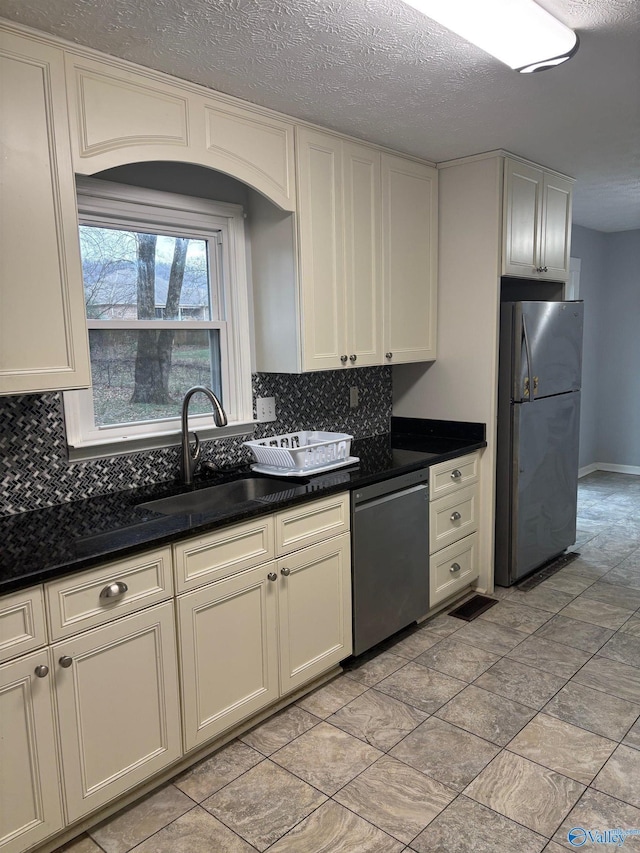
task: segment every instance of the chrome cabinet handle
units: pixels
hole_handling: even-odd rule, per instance
[[[116,581],[104,587],[100,593],[99,598],[103,600],[115,598],[124,594],[128,591],[128,587],[126,583],[122,581]]]
[[[451,514],[450,518],[451,522],[456,522],[460,520],[461,518],[461,514],[457,511],[455,511]]]
[[[456,573],[460,571],[461,567],[459,563],[455,562],[454,562],[451,566],[449,570],[451,573]]]
[[[461,479],[462,475],[461,471],[458,469],[454,469],[451,473],[451,479],[456,480]]]
[[[49,667],[45,665],[37,665],[34,670],[36,677],[43,678],[47,676],[49,672]]]
[[[290,574],[291,573],[289,568],[285,567],[284,566],[281,570],[281,574],[286,577],[288,577]]]
[[[275,572],[269,572],[267,576],[268,580],[273,582],[277,580],[277,576]]]
[[[390,360],[392,359],[393,355],[393,353],[391,352],[387,352],[385,355],[386,358]]]
[[[353,354],[349,356],[349,360],[353,363],[355,363],[357,359],[357,355],[355,354]]]
[[[64,668],[68,668],[71,667],[72,663],[73,662],[71,657],[67,656],[63,656],[59,658],[59,662],[60,666]]]
[[[340,357],[340,361],[344,364],[347,362],[348,358],[346,354]]]

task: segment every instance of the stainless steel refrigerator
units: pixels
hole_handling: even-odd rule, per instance
[[[583,306],[581,301],[552,302],[528,301],[501,303],[498,400],[495,582],[502,586],[510,586],[561,553],[576,541],[576,525],[581,372],[582,366]]]

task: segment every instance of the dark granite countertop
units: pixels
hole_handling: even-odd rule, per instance
[[[439,421],[408,418],[392,418],[390,434],[352,441],[351,454],[360,458],[359,464],[310,477],[287,479],[285,489],[268,496],[204,513],[164,516],[138,506],[144,502],[209,486],[252,474],[249,465],[200,479],[191,487],[185,487],[177,481],[129,490],[25,513],[0,517],[0,594],[17,590],[52,578],[146,550],[338,492],[346,491],[453,458],[486,446],[484,424]]]

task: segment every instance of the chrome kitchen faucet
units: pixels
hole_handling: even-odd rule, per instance
[[[201,392],[208,398],[212,405],[215,424],[220,428],[228,424],[227,417],[217,397],[212,390],[204,386],[194,386],[187,391],[184,397],[182,405],[182,430],[181,453],[181,474],[184,484],[188,485],[193,482],[193,477],[199,461],[201,450],[198,435],[194,432],[195,443],[192,448],[189,439],[188,416],[189,403],[194,394]]]

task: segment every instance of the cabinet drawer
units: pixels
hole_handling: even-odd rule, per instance
[[[430,608],[449,597],[475,580],[479,576],[478,559],[478,534],[474,533],[469,536],[439,551],[430,558]]]
[[[429,516],[430,553],[434,553],[444,547],[451,544],[475,531],[478,525],[477,486],[470,486],[453,493],[430,503]]]
[[[51,639],[56,640],[101,624],[146,606],[157,603],[171,597],[173,593],[170,548],[166,547],[112,563],[46,584],[45,589]]]
[[[40,647],[47,643],[47,637],[44,610],[43,588],[39,586],[4,596],[0,600],[0,662],[8,660]]]
[[[305,504],[277,514],[276,519],[276,555],[282,556],[319,541],[346,532],[350,529],[349,500],[348,492]]]
[[[478,481],[480,453],[475,453],[435,465],[430,468],[430,499],[434,500],[443,496],[457,491]]]
[[[191,539],[173,546],[176,572],[176,588],[179,593],[223,578],[245,569],[251,568],[274,559],[273,516],[266,517],[230,527],[196,539]]]

